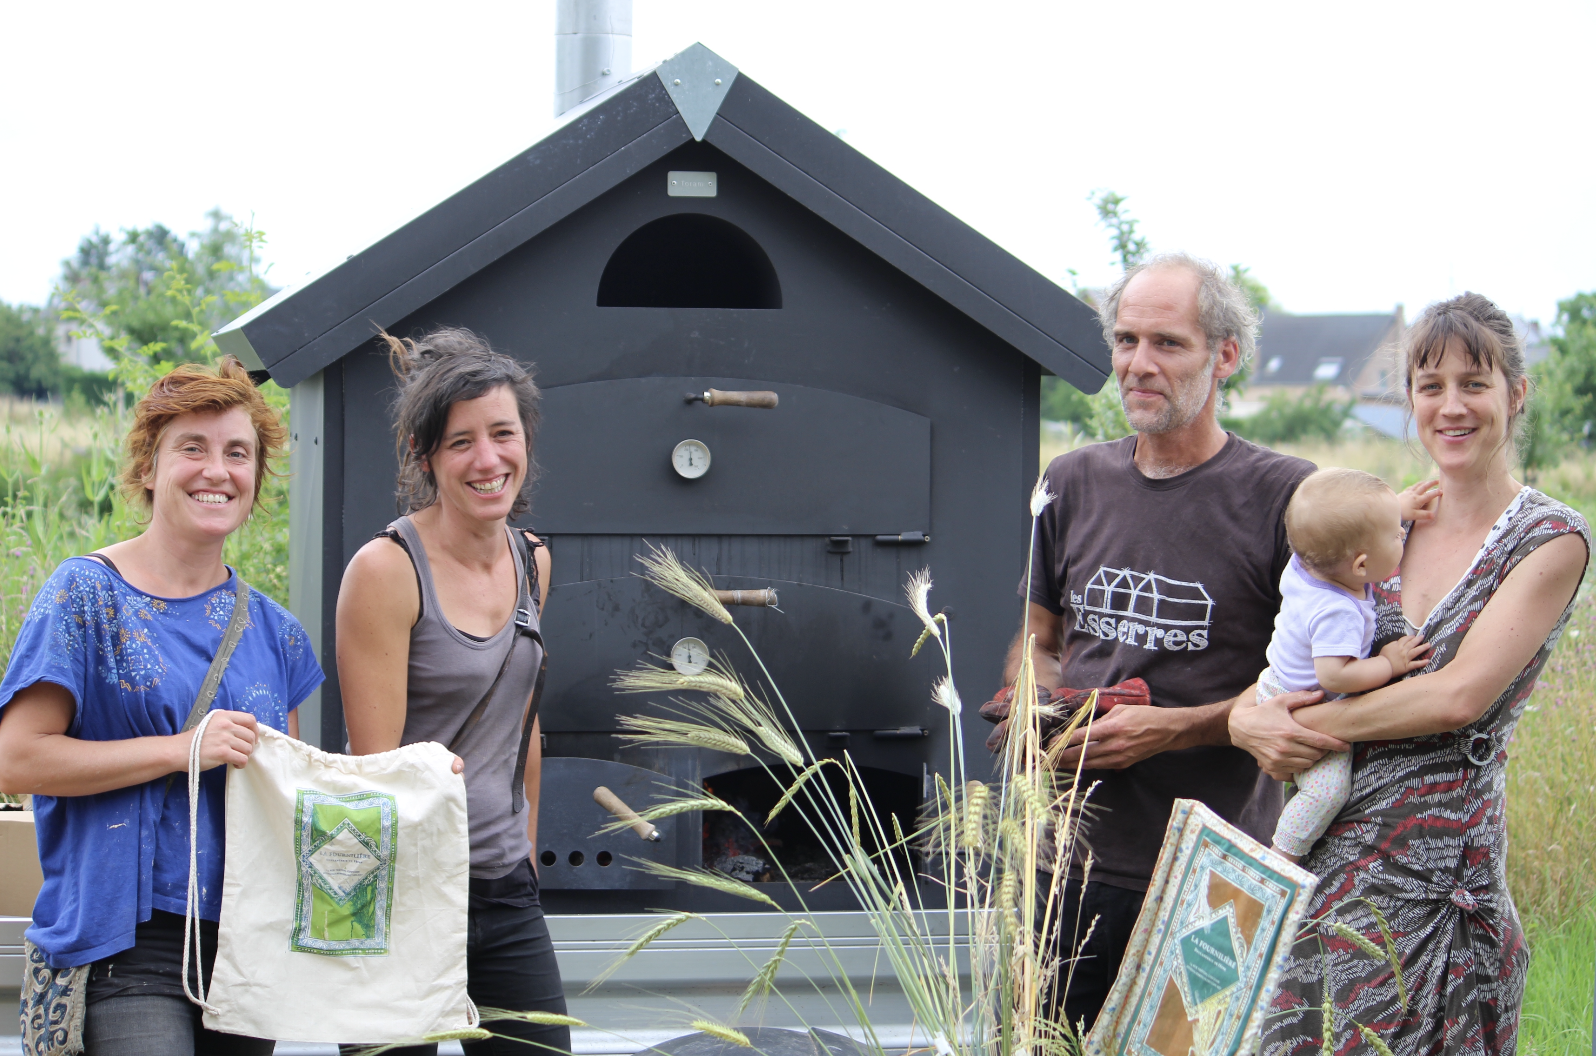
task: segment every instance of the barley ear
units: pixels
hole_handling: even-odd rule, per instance
[[[710,581],[701,573],[686,567],[670,549],[649,545],[652,554],[636,556],[645,569],[642,576],[662,589],[698,608],[722,623],[730,624],[735,621],[719,599]]]
[[[1321,1046],[1322,1056],[1334,1056],[1334,1009],[1330,985],[1330,976],[1328,968],[1328,956],[1322,956],[1323,965],[1322,982],[1322,1002],[1321,1006],[1322,1026]]]
[[[703,1019],[696,1019],[688,1023],[690,1027],[723,1041],[745,1048],[753,1047],[751,1041],[745,1034],[732,1028]]]
[[[608,965],[591,981],[586,989],[590,991],[606,980],[631,958],[655,940],[689,919],[700,919],[697,914],[684,911],[672,915],[649,928],[632,943],[625,952]]]
[[[849,806],[851,822],[852,839],[855,847],[861,846],[860,816],[858,806],[858,797],[856,788],[850,778],[849,789]]]
[[[804,769],[784,793],[767,816],[765,823],[767,827],[783,809],[790,804],[802,785],[827,762],[836,763],[831,759],[821,759]]]
[[[1331,929],[1337,934],[1351,942],[1367,954],[1378,959],[1385,959],[1385,952],[1364,936],[1349,926],[1339,921],[1335,921],[1330,924]]]
[[[1394,1056],[1387,1043],[1368,1027],[1354,1020],[1354,1024],[1367,1042],[1381,1056]]]
[[[479,1007],[479,1016],[483,1021],[502,1020],[516,1020],[541,1025],[562,1026],[584,1028],[590,1026],[586,1022],[571,1016],[552,1012],[510,1010]]]
[[[1408,996],[1402,972],[1401,962],[1388,921],[1380,909],[1371,903],[1370,907],[1382,936],[1386,957],[1392,968],[1395,983],[1398,989],[1401,1010],[1405,1014],[1408,1010]]]
[[[709,870],[681,868],[650,861],[631,858],[639,864],[633,867],[660,877],[687,883],[758,902],[779,910],[783,908],[769,896],[747,883],[735,879],[725,874]]]
[[[800,920],[792,922],[784,932],[772,957],[762,966],[745,991],[738,1006],[738,1013],[740,1016],[755,999],[770,992],[789,945],[796,932],[804,922]]]

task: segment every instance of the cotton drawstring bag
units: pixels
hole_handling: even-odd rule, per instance
[[[334,755],[261,726],[256,747],[244,769],[229,769],[226,808],[226,858],[216,961],[208,990],[194,996],[209,1030],[287,1041],[330,1043],[391,1043],[475,1028],[479,1018],[467,994],[466,948],[469,883],[469,840],[464,779],[451,771],[453,755],[442,745],[427,741],[371,756]]]

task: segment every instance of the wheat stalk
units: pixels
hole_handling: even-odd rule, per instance
[[[748,1048],[752,1046],[750,1039],[740,1031],[708,1020],[696,1019],[690,1022],[689,1026],[720,1040],[734,1044],[740,1047]]]
[[[777,910],[782,908],[770,896],[748,884],[713,870],[682,868],[633,858],[638,864],[635,868],[662,878],[680,881],[765,904]]]
[[[667,592],[694,606],[722,623],[733,624],[733,618],[717,596],[711,582],[701,573],[686,567],[670,549],[650,545],[651,554],[637,555],[637,559],[644,567],[643,577]]]
[[[657,804],[637,813],[639,819],[650,822],[694,811],[722,811],[738,813],[732,806],[716,796],[707,794],[670,800]],[[596,834],[605,835],[631,828],[635,821],[617,819],[601,827]]]
[[[740,1016],[756,998],[768,993],[774,984],[776,976],[785,958],[788,947],[799,928],[808,922],[801,920],[795,920],[783,932],[774,955],[763,965],[745,990],[738,1006],[738,1012]]]
[[[740,700],[744,697],[745,689],[735,677],[712,667],[698,674],[682,674],[672,669],[661,667],[643,662],[636,668],[618,672],[612,677],[611,686],[621,692],[632,693],[694,691]]]
[[[636,732],[615,734],[619,738],[636,743],[669,746],[701,747],[737,755],[750,755],[751,751],[747,743],[734,735],[713,727],[685,721],[651,716],[622,716],[617,723],[624,729]]]

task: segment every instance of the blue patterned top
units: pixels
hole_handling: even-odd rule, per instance
[[[38,592],[18,636],[0,688],[0,714],[19,691],[42,680],[59,684],[72,693],[77,709],[67,734],[80,739],[105,741],[179,733],[230,620],[236,596],[236,571],[225,584],[192,598],[171,599],[147,595],[95,560],[74,557],[62,563]],[[83,965],[133,946],[136,923],[150,919],[152,908],[183,914],[189,873],[187,780],[180,775],[90,796],[33,798],[44,881],[27,935],[56,968]],[[262,724],[286,731],[287,717],[325,678],[300,623],[274,600],[251,588],[249,619],[214,699],[213,709],[251,712]],[[224,766],[202,774],[198,832],[201,917],[219,918],[224,859]]]

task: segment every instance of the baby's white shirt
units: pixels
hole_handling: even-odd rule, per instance
[[[1372,589],[1366,585],[1364,597],[1360,599],[1344,589],[1312,576],[1294,554],[1282,575],[1280,585],[1282,599],[1266,658],[1278,684],[1288,692],[1320,689],[1313,662],[1316,656],[1340,656],[1361,659],[1367,656],[1373,641],[1375,617]]]

